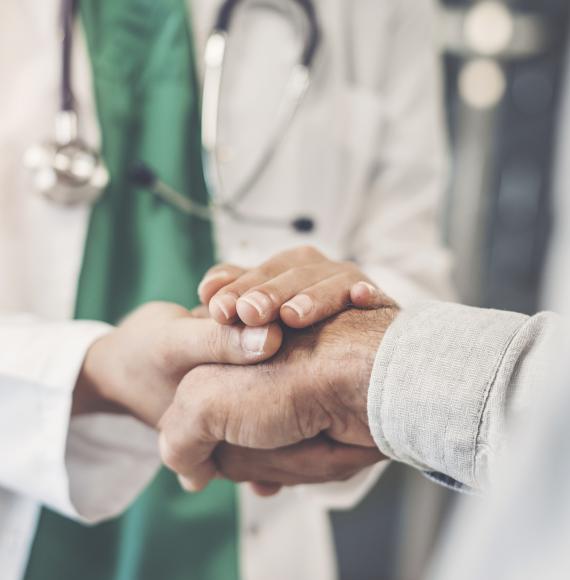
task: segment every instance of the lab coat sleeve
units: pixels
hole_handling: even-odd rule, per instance
[[[96,522],[116,515],[127,507],[155,473],[159,463],[154,432],[133,420],[102,415],[70,419],[73,391],[85,354],[90,345],[110,329],[107,325],[94,322],[44,322],[29,316],[11,315],[0,318],[0,487],[43,504],[67,516],[89,522]]]
[[[399,0],[391,2],[392,10],[388,32],[392,37],[384,44],[390,49],[380,71],[365,63],[357,71],[356,84],[372,98],[383,112],[369,164],[370,177],[351,241],[352,254],[369,276],[389,295],[405,306],[419,299],[451,299],[453,295],[450,279],[451,258],[442,241],[442,210],[448,179],[448,153],[443,108],[440,55],[435,40],[435,6],[431,0]],[[357,15],[357,25],[365,32],[371,28],[363,13]],[[369,32],[367,50],[379,41]],[[366,39],[359,42],[363,48]],[[363,53],[358,60],[365,61]]]

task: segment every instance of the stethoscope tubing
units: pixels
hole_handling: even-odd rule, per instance
[[[227,38],[230,32],[232,19],[242,0],[226,0],[220,8],[214,28],[208,40],[206,50],[201,126],[204,174],[210,197],[210,203],[206,205],[195,202],[164,183],[149,167],[142,164],[132,170],[132,182],[150,190],[155,196],[183,213],[205,220],[213,221],[215,212],[224,212],[237,221],[268,227],[291,227],[300,233],[312,231],[314,224],[312,219],[303,216],[289,221],[261,216],[247,216],[237,207],[251,192],[273,160],[307,93],[311,80],[311,71],[320,40],[320,34],[316,12],[312,0],[289,0],[302,9],[306,17],[308,28],[299,62],[293,68],[280,106],[275,125],[270,134],[267,144],[251,172],[230,196],[225,193],[222,181],[218,156],[218,134],[221,90],[226,52]],[[77,0],[62,0],[61,9],[62,58],[61,69],[60,105],[56,118],[56,135],[54,147],[72,147],[91,157],[96,171],[92,179],[76,180],[82,186],[108,182],[108,174],[99,154],[89,149],[78,137],[78,119],[72,83],[72,57]],[[50,167],[57,179],[65,179],[64,173],[58,165],[58,160],[63,154],[56,153]],[[55,182],[46,195],[53,199],[61,198],[55,192],[59,182]],[[78,202],[83,194],[78,189],[75,195],[63,196]],[[91,191],[84,199],[90,203],[98,197]],[[66,179],[65,186],[69,188],[73,180]]]
[[[207,41],[205,55],[205,68],[202,104],[202,142],[205,177],[212,198],[221,206],[236,206],[247,198],[261,178],[275,157],[305,98],[311,83],[311,75],[315,57],[321,39],[314,3],[310,0],[289,0],[302,9],[308,25],[303,48],[299,62],[294,66],[285,88],[284,95],[278,110],[276,121],[270,131],[268,140],[250,172],[232,192],[226,191],[220,169],[221,165],[219,157],[218,136],[221,98],[221,90],[228,37],[231,31],[231,24],[236,10],[244,0],[226,0],[221,6],[212,32]]]
[[[60,111],[65,112],[74,111],[75,107],[75,100],[72,85],[72,73],[71,68],[72,64],[73,40],[74,36],[73,31],[75,23],[75,17],[77,5],[77,0],[62,0],[61,14],[62,54],[61,79],[60,102]]]

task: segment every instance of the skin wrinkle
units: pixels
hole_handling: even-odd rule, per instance
[[[196,414],[207,413],[205,425],[213,436],[204,439],[211,442],[218,469],[240,481],[268,481],[279,467],[283,474],[283,480],[274,483],[295,484],[344,479],[383,458],[373,445],[369,428],[363,433],[360,405],[365,407],[362,397],[349,394],[354,388],[354,366],[359,374],[371,373],[373,358],[369,353],[370,365],[364,357],[367,351],[375,353],[388,320],[388,310],[362,312],[353,310],[337,316],[329,321],[315,326],[314,330],[285,330],[282,350],[270,361],[250,367],[210,365],[191,372],[186,389],[179,391],[184,410],[192,408]],[[345,443],[356,445],[369,437],[367,451],[336,441],[327,441],[320,457],[312,461],[287,450],[288,446],[330,431],[334,427],[343,432]],[[181,415],[175,412],[166,423],[167,435],[178,429]],[[212,400],[205,402],[197,392],[192,393],[192,387],[211,392]],[[221,398],[223,403],[219,417],[211,407]],[[267,476],[259,477],[261,468],[269,464]],[[299,467],[289,473],[287,467],[296,463]],[[271,447],[277,448],[269,459],[263,452],[272,453]],[[369,327],[378,328],[373,332],[366,332]],[[347,401],[353,408],[345,409]],[[206,403],[207,409],[200,409]],[[243,449],[249,446],[257,449]]]
[[[343,481],[355,475],[363,467],[359,455],[358,462],[345,452],[350,446],[340,447],[325,437],[318,437],[309,441],[304,442],[296,448],[290,446],[279,451],[280,464],[275,460],[275,453],[257,453],[258,464],[254,464],[255,470],[245,475],[244,463],[251,469],[251,457],[241,448],[235,448],[231,450],[227,444],[220,445],[215,454],[214,460],[218,469],[223,476],[239,483],[253,479],[260,482],[264,480],[273,485],[275,480],[286,486],[295,485],[298,481],[298,471],[307,475],[305,483],[313,484],[329,481]],[[368,464],[375,463],[371,459]]]

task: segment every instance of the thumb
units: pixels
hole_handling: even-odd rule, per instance
[[[167,359],[169,363],[187,372],[196,366],[215,363],[241,365],[254,364],[267,360],[276,354],[281,346],[283,338],[281,327],[276,323],[261,327],[246,327],[242,325],[221,325],[210,319],[200,319],[192,317],[185,317],[174,321],[167,330],[164,347],[167,354]]]

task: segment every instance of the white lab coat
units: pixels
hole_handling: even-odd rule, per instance
[[[151,479],[158,467],[155,434],[131,419],[101,416],[69,420],[72,390],[87,347],[109,328],[99,323],[71,323],[89,213],[86,207],[65,208],[52,205],[35,195],[21,160],[27,147],[52,135],[52,122],[58,99],[59,55],[56,24],[58,5],[56,0],[22,0],[0,3],[0,323],[0,569],[3,580],[20,580],[24,572],[41,504],[90,523],[118,515]],[[220,216],[216,230],[220,259],[251,266],[277,251],[298,244],[315,244],[334,259],[354,259],[388,292],[404,304],[418,298],[449,295],[449,258],[439,241],[437,217],[446,181],[446,151],[440,103],[438,68],[433,51],[430,0],[318,0],[317,5],[324,39],[310,92],[274,162],[242,207],[244,212],[283,217],[310,214],[319,226],[314,234],[302,236],[289,231],[243,226]],[[288,491],[271,500],[256,499],[245,487],[240,490],[241,558],[244,580],[332,580],[336,574],[327,508],[351,506],[371,484],[362,476],[359,481],[312,490]],[[282,16],[251,2],[235,19],[222,104],[222,139],[228,155],[222,171],[229,190],[251,163],[275,112],[283,82],[300,46],[296,33]],[[86,51],[82,42],[77,43],[74,63],[77,94],[84,135],[92,145],[99,140]],[[218,0],[193,0],[192,5],[197,54],[201,56]]]

